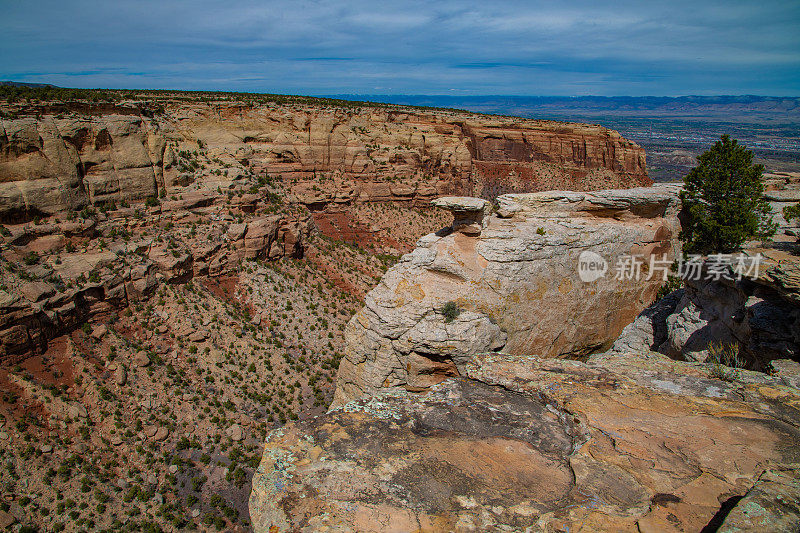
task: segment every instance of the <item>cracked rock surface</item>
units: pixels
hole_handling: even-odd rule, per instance
[[[703,361],[708,360],[712,346],[732,345],[738,347],[740,355],[748,367],[765,371],[774,366],[772,362],[796,360],[800,359],[800,259],[797,244],[787,250],[773,248],[752,248],[747,251],[752,256],[761,255],[760,273],[757,277],[740,279],[685,279],[683,287],[647,308],[625,329],[613,345],[612,350],[633,352],[653,350],[677,359]]]
[[[586,362],[498,354],[479,355],[465,365],[465,377],[451,378],[419,394],[395,390],[354,401],[313,420],[292,423],[270,434],[253,485],[249,509],[255,531],[493,531],[529,529],[535,531],[699,531],[711,523],[725,531],[787,530],[798,526],[800,442],[800,390],[775,377],[745,370],[734,383],[711,378],[711,365],[677,362],[653,352],[641,354],[606,354],[592,357]]]

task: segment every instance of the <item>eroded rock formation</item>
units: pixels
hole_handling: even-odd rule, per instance
[[[250,497],[250,513],[255,531],[496,531],[532,529],[538,531],[699,531],[708,525],[724,531],[794,530],[800,526],[797,464],[800,459],[800,382],[797,375],[768,375],[744,371],[735,383],[712,378],[711,365],[679,363],[654,353],[592,355],[588,363],[502,354],[484,354],[466,363],[464,377],[452,378],[433,387],[421,396],[398,390],[355,401],[320,417],[275,430],[268,438]]]
[[[294,218],[286,216],[265,214],[253,203],[254,212],[245,223],[235,223],[223,198],[204,197],[198,202],[189,198],[179,201],[168,201],[134,217],[132,207],[90,219],[13,226],[8,235],[0,235],[0,244],[5,244],[4,259],[16,261],[34,257],[36,263],[21,272],[22,278],[0,290],[0,364],[14,364],[37,352],[45,352],[50,339],[73,330],[88,319],[150,296],[162,284],[188,281],[196,275],[218,276],[237,271],[242,260],[302,257],[306,240],[311,229],[308,217]],[[188,223],[214,219],[214,226],[201,226],[200,230],[165,233],[178,220]],[[141,226],[153,228],[158,233],[133,240],[119,238]],[[112,242],[106,246],[104,238]]]
[[[742,365],[767,371],[772,360],[800,360],[800,259],[795,245],[790,248],[794,253],[776,249],[753,248],[747,251],[750,256],[761,255],[762,259],[757,277],[752,278],[745,276],[738,281],[731,271],[731,280],[706,273],[701,279],[686,278],[684,287],[645,310],[625,329],[612,348],[618,351],[654,350],[677,359],[706,362],[710,354],[709,349],[731,346],[740,356]]]
[[[465,363],[476,353],[500,349],[511,354],[534,354],[546,357],[581,356],[610,345],[643,308],[650,304],[663,281],[661,272],[648,279],[650,259],[674,258],[679,227],[677,189],[671,186],[583,193],[554,191],[500,196],[498,214],[464,222],[464,213],[483,214],[479,200],[451,198],[436,202],[456,212],[456,226],[421,238],[415,250],[401,259],[366,298],[364,307],[349,323],[345,333],[347,349],[339,369],[334,407],[379,390],[401,388],[419,391],[449,376],[463,375]],[[578,271],[578,260],[583,251],[594,251],[608,262],[606,275],[592,282],[583,282]],[[641,276],[623,275],[617,280],[617,263],[630,256],[643,264]]]
[[[123,105],[57,114],[48,109],[9,108],[8,118],[0,118],[0,219],[15,221],[82,207],[88,203],[136,201],[164,192],[168,194],[196,180],[203,168],[192,163],[192,154],[200,148],[222,164],[242,163],[253,172],[279,174],[287,181],[296,200],[313,208],[367,201],[427,201],[441,194],[454,193],[493,197],[500,193],[534,191],[559,188],[580,190],[648,185],[643,150],[617,133],[598,126],[482,116],[468,113],[406,110],[402,108],[347,108],[289,105],[244,105],[225,102],[199,103],[172,103],[156,116],[145,109]]]

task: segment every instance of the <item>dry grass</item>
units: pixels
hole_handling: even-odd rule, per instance
[[[741,351],[739,346],[735,343],[711,343],[708,348],[709,354],[707,362],[711,364],[710,377],[732,382],[738,380],[740,376],[740,369],[744,367],[744,361],[740,356]]]

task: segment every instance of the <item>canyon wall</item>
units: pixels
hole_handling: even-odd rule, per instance
[[[676,186],[653,187],[585,193],[556,191],[499,196],[497,214],[487,215],[489,203],[476,198],[443,198],[436,203],[455,212],[455,223],[450,229],[420,238],[416,249],[402,258],[366,297],[364,308],[350,320],[345,331],[346,352],[339,368],[334,408],[362,396],[393,389],[422,390],[450,376],[463,375],[464,365],[476,353],[498,350],[513,354],[532,354],[545,357],[579,357],[610,346],[625,326],[652,301],[663,282],[663,271],[647,275],[652,260],[670,264],[678,251],[679,203]],[[582,252],[595,252],[606,262],[606,274],[592,281],[583,281],[577,269]],[[628,256],[641,265],[641,276],[617,268]]]
[[[6,106],[0,122],[0,220],[10,223],[103,202],[138,201],[161,194],[173,194],[192,184],[197,188],[217,189],[244,173],[279,175],[293,199],[312,208],[371,201],[427,201],[441,194],[464,194],[491,198],[502,193],[555,189],[586,190],[649,184],[643,149],[612,131],[600,126],[485,116],[461,112],[391,108],[343,108],[305,105],[244,105],[231,103],[173,102],[156,114],[134,104],[58,108]],[[214,161],[219,172],[210,175],[211,165],[198,163],[198,152]]]

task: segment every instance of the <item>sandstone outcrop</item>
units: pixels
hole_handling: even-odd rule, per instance
[[[457,232],[452,227],[421,238],[413,252],[404,256],[366,297],[364,308],[351,319],[345,331],[347,350],[339,368],[334,406],[381,390],[401,388],[420,390],[451,375],[463,375],[465,363],[476,353],[499,349],[512,354],[535,354],[545,357],[581,356],[611,345],[625,326],[654,299],[664,274],[646,275],[651,259],[672,261],[676,251],[676,238],[679,230],[677,189],[674,185],[587,193],[554,191],[526,194],[505,195],[498,198],[498,215],[487,216],[479,223],[462,224],[468,206],[480,211],[480,201],[449,198],[438,203],[456,212]],[[594,252],[607,263],[607,274],[591,282],[582,281],[577,268],[581,252]],[[640,277],[616,268],[628,256],[643,264]],[[462,231],[475,225],[479,231]]]
[[[795,172],[793,173],[766,173],[762,176],[765,187],[765,191],[764,195],[772,208],[774,220],[779,225],[778,235],[783,233],[796,237],[800,236],[800,220],[796,219],[790,221],[786,221],[783,216],[783,208],[797,204],[800,200],[800,173]]]
[[[262,207],[242,224],[235,223],[222,197],[208,196],[203,204],[217,204],[176,210],[169,206],[132,217],[124,210],[83,220],[17,225],[6,236],[0,236],[3,259],[9,267],[0,272],[0,281],[6,289],[0,291],[0,364],[14,364],[37,352],[45,352],[50,339],[73,330],[89,319],[149,296],[162,284],[185,282],[197,275],[221,275],[233,272],[243,260],[301,257],[312,226],[308,218],[265,214]],[[168,225],[187,216],[209,216],[217,219],[216,227],[204,233],[174,232],[164,238],[159,233],[133,242],[119,234],[129,225],[131,230],[139,224],[155,228]],[[23,260],[34,252],[32,264],[27,266]],[[49,244],[54,237],[59,238],[56,247]]]
[[[645,310],[623,332],[612,348],[617,351],[654,350],[678,359],[701,361],[708,359],[710,347],[735,346],[742,358],[741,363],[760,370],[769,371],[771,361],[786,359],[800,360],[800,260],[796,254],[778,249],[751,248],[747,251],[750,256],[760,254],[763,259],[760,264],[758,276],[753,278],[745,276],[741,280],[712,276],[708,272],[699,279],[685,279],[684,287]]]
[[[1,121],[0,151],[0,215],[7,220],[33,215],[42,215],[79,208],[89,203],[129,200],[139,201],[158,194],[158,183],[163,181],[163,159],[165,148],[165,138],[157,133],[158,125],[142,117],[119,115],[109,115],[100,117],[85,116],[28,118]]]
[[[315,209],[364,201],[427,202],[436,196],[451,193],[493,197],[500,193],[534,191],[559,188],[584,190],[649,184],[643,150],[617,133],[599,126],[483,116],[463,112],[407,110],[403,108],[342,108],[305,105],[244,105],[227,102],[172,102],[157,116],[142,108],[122,105],[55,114],[47,107],[8,106],[8,118],[0,118],[0,221],[13,222],[93,204],[142,200],[196,184],[213,191],[251,173],[277,175],[284,180],[295,201]],[[212,176],[195,157],[200,150],[219,165]]]
[[[310,421],[291,423],[269,434],[250,497],[250,514],[255,531],[508,531],[700,531],[707,526],[724,531],[794,530],[800,526],[800,473],[796,467],[800,459],[800,389],[786,378],[745,371],[735,383],[713,379],[711,365],[677,362],[657,353],[594,355],[586,362],[487,353],[467,362],[462,377],[450,378],[418,396],[398,389],[355,401]]]

